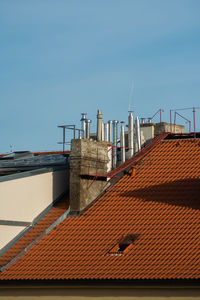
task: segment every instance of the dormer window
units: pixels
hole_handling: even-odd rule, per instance
[[[112,249],[110,252],[110,254],[119,255],[125,254],[131,247],[134,242],[138,237],[138,235],[136,234],[129,234],[121,238],[117,245],[113,248]]]

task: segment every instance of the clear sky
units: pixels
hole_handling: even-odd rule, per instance
[[[61,124],[75,124],[80,127],[80,112],[87,112],[89,117],[93,121],[92,125],[96,128],[96,115],[98,107],[103,110],[104,120],[114,119],[127,121],[127,113],[130,103],[135,115],[142,117],[150,117],[160,108],[164,109],[163,119],[169,122],[169,109],[200,106],[200,0],[0,0],[0,89],[1,103],[0,126],[0,153],[10,152],[10,144],[14,150],[57,150],[62,148],[57,143],[61,138],[61,130],[56,127]],[[191,118],[193,112],[182,111],[184,116]],[[200,121],[196,115],[199,129]],[[133,85],[133,93],[130,92]]]

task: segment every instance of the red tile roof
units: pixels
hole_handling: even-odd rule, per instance
[[[0,266],[2,267],[9,263],[13,258],[14,258],[39,236],[54,222],[66,211],[69,205],[68,200],[65,195],[65,197],[57,203],[55,205],[38,223],[23,236],[0,257]]]
[[[109,172],[106,177],[113,177],[117,174],[131,166],[132,166],[140,160],[146,155],[160,143],[160,141],[161,141],[169,135],[170,134],[166,132],[162,132],[164,133],[161,133],[156,137],[147,145],[140,151],[135,155],[124,163]]]
[[[0,279],[75,279],[200,279],[200,179],[200,139],[192,139],[188,140],[166,140],[161,142],[138,163],[135,176],[125,175],[79,217],[68,217],[0,275]],[[126,252],[119,254],[113,254],[113,250],[124,237],[131,234],[138,237],[128,248]]]

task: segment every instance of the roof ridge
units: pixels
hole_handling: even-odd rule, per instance
[[[134,164],[135,163],[139,161],[145,156],[159,144],[163,139],[167,137],[169,133],[167,132],[163,132],[165,133],[161,133],[157,136],[147,145],[145,147],[124,163],[118,167],[110,171],[107,175],[107,177],[113,177],[119,173],[123,171]]]

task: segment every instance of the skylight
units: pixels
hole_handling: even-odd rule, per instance
[[[127,252],[134,242],[138,237],[138,235],[136,234],[127,234],[127,235],[121,238],[117,245],[115,245],[114,249],[113,247],[111,251],[110,250],[110,254],[117,254],[115,255],[125,254]]]

